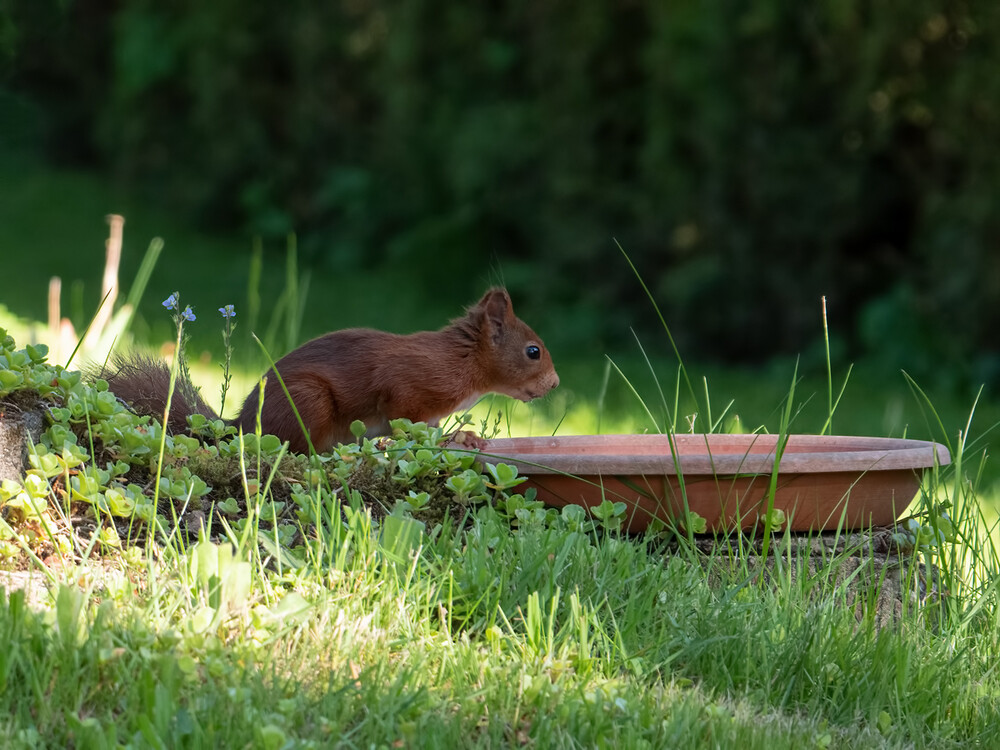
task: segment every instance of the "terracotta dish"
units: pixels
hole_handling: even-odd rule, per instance
[[[774,435],[678,434],[674,435],[608,435],[493,439],[481,453],[486,461],[514,463],[529,480],[522,487],[536,487],[539,499],[556,508],[569,504],[596,506],[606,499],[627,504],[627,529],[632,532],[643,531],[653,517],[682,524],[686,509],[706,519],[707,531],[750,530],[763,523],[780,438]],[[867,528],[892,524],[916,496],[924,469],[950,463],[949,452],[940,444],[918,440],[843,436],[789,435],[778,466],[774,507],[784,511],[788,527],[795,531]]]

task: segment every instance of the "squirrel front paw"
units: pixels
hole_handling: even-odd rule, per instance
[[[478,450],[482,450],[488,447],[488,441],[472,432],[465,430],[457,430],[449,436],[443,445],[456,445],[465,448]]]

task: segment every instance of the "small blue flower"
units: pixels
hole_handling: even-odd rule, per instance
[[[181,319],[188,321],[195,321],[196,317],[192,310],[190,306],[186,306],[184,310],[181,314]]]
[[[174,291],[167,299],[163,301],[162,305],[168,309],[178,309],[178,305],[179,293]]]
[[[219,311],[225,319],[232,318],[236,316],[235,310],[233,304],[228,304],[220,309],[219,307]]]

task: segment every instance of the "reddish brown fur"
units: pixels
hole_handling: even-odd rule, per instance
[[[439,330],[402,335],[367,329],[351,329],[333,332],[308,342],[279,360],[275,366],[298,409],[316,451],[324,452],[336,443],[353,440],[349,425],[357,419],[366,423],[369,435],[387,434],[389,419],[404,418],[434,424],[460,408],[465,408],[486,392],[499,392],[525,401],[542,396],[560,383],[550,357],[540,338],[514,314],[509,296],[504,289],[491,289],[465,315]],[[166,387],[160,387],[166,367],[143,359],[133,363],[118,361],[119,371],[109,379],[111,389],[136,406],[137,410],[162,416]],[[262,431],[288,441],[292,451],[305,452],[309,446],[275,374],[269,371],[261,417]],[[259,387],[249,394],[234,424],[251,433],[255,427],[259,403]],[[186,400],[182,409],[215,417],[200,398]],[[529,346],[539,347],[538,359],[531,359],[527,353]],[[170,427],[177,431],[176,410],[172,409]],[[157,403],[148,396],[157,390],[163,394]]]

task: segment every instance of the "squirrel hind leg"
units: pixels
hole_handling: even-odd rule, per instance
[[[283,441],[288,441],[290,450],[297,453],[308,453],[310,440],[317,453],[327,452],[335,443],[353,439],[348,427],[341,426],[338,420],[335,395],[322,377],[305,374],[285,375],[285,383],[292,400],[309,435],[308,441],[285,393],[276,380],[268,379],[264,392],[264,402],[260,412],[262,433],[275,435]],[[253,432],[256,428],[259,387],[254,389],[244,403],[236,423],[242,426],[243,432]]]

